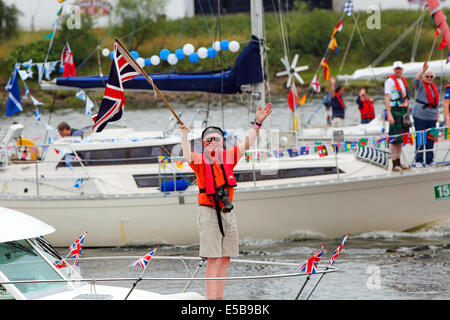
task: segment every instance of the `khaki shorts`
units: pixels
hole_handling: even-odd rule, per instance
[[[197,213],[197,218],[200,240],[200,257],[207,258],[213,258],[237,256],[239,255],[238,234],[236,219],[236,217],[233,211],[221,214],[225,237],[222,236],[219,227],[216,212],[214,208],[199,205]]]

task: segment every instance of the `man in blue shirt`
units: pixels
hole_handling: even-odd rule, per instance
[[[74,129],[69,126],[66,122],[62,122],[58,124],[57,128],[58,132],[61,136],[61,137],[76,136],[82,136],[83,132],[77,129]]]

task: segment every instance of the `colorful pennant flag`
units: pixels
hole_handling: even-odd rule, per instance
[[[347,239],[349,235],[348,233],[343,239],[338,247],[333,251],[331,261],[330,259],[329,266],[332,266],[339,255],[341,253],[344,246],[344,244]]]
[[[358,145],[359,147],[363,147],[368,145],[368,138],[362,138],[360,139],[359,140]]]
[[[76,239],[74,243],[69,247],[70,253],[74,259],[76,259],[74,263],[74,266],[78,266],[78,260],[81,256],[82,247],[84,242],[84,239],[87,234],[87,230],[84,234],[77,239]]]
[[[337,42],[335,37],[332,37],[330,42],[329,45],[329,49],[333,50],[336,54],[339,54],[339,51]]]
[[[296,148],[289,148],[288,151],[290,157],[295,157],[299,156],[299,154]]]
[[[158,247],[157,247],[151,251],[147,254],[134,262],[133,265],[134,266],[140,268],[145,269],[148,264],[155,253]]]
[[[62,77],[66,77],[77,76],[76,68],[74,62],[73,56],[68,42],[66,42],[66,44],[64,48],[63,49],[61,56],[61,65],[63,65],[63,72]]]
[[[320,250],[315,253],[314,255],[307,259],[307,261],[301,266],[300,267],[300,272],[308,273],[312,273],[312,274],[316,273],[316,270],[323,254],[323,249],[325,245],[323,244]]]
[[[317,75],[315,75],[312,80],[311,85],[312,86],[314,91],[317,93],[319,93],[321,90],[320,84]]]
[[[325,145],[320,145],[315,147],[316,151],[319,155],[321,157],[329,156],[328,155],[328,153],[327,149]]]
[[[343,20],[341,19],[335,27],[334,29],[331,37],[333,38],[336,34],[336,33],[341,31],[343,27]]]
[[[308,155],[310,152],[310,147],[307,143],[306,145],[300,147],[300,155]]]
[[[321,65],[324,69],[324,80],[327,81],[329,80],[330,73],[330,69],[328,64],[325,58],[323,58],[321,62]]]
[[[66,267],[68,267],[68,265],[65,261],[64,259],[60,260],[56,260],[53,264],[55,267],[60,269]]]

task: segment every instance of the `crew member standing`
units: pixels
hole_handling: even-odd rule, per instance
[[[343,98],[344,91],[344,87],[341,85],[336,86],[336,81],[334,77],[331,77],[330,82],[331,82],[331,86],[330,90],[331,96],[330,104],[332,109],[332,118],[331,122],[334,127],[340,127],[344,126],[345,112],[345,106]]]
[[[416,132],[428,131],[428,129],[435,128],[439,113],[439,93],[436,86],[433,82],[434,76],[434,72],[428,68],[427,61],[423,65],[423,70],[417,74],[414,81],[415,87],[415,103],[412,112]],[[432,164],[434,160],[434,154],[433,150],[434,146],[434,140],[427,137],[427,133],[425,133],[424,139],[416,140],[416,152],[415,165],[424,167],[424,166]],[[426,150],[431,150],[425,152],[425,162],[424,159],[424,144]],[[418,144],[420,140],[421,145]]]
[[[404,124],[404,116],[409,114],[409,95],[407,82],[402,75],[403,73],[403,65],[401,61],[396,61],[393,65],[394,74],[388,76],[385,82],[384,88],[385,94],[385,104],[389,126],[389,138],[391,157],[393,166],[392,170],[396,172],[409,169],[409,167],[405,166],[401,163],[401,157],[403,138],[402,134],[410,130]]]
[[[191,152],[191,146],[188,140],[189,127],[183,125],[179,127],[182,133],[182,143],[183,155],[196,175],[199,190],[198,199],[199,206],[197,213],[200,242],[200,257],[207,259],[206,277],[226,277],[231,256],[239,255],[237,222],[232,203],[236,182],[233,171],[234,167],[247,149],[255,142],[262,124],[267,117],[272,111],[272,105],[268,104],[262,109],[258,106],[255,116],[255,125],[249,132],[244,142],[232,148],[224,150],[224,133],[220,127],[207,127],[202,134],[203,153]],[[223,299],[224,285],[224,280],[207,280],[206,285],[206,294],[208,299]]]
[[[361,124],[369,123],[369,122],[375,118],[375,114],[374,110],[373,101],[369,96],[367,90],[367,88],[362,88],[356,100],[356,102],[360,111],[361,115]]]

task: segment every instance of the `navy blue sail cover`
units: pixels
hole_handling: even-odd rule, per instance
[[[195,91],[215,93],[233,94],[240,92],[240,85],[263,82],[262,66],[260,52],[260,40],[252,35],[252,41],[244,48],[237,58],[234,67],[227,69],[212,71],[189,73],[161,73],[149,74],[159,90],[176,91]],[[57,78],[56,82],[58,86],[63,86],[76,87],[82,89],[87,89],[104,88],[108,80],[108,76],[78,76],[76,77]],[[143,76],[137,76],[123,84],[125,90],[151,90],[152,87]]]

